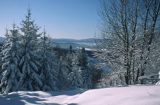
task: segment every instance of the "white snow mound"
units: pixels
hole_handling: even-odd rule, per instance
[[[85,91],[85,92],[81,90],[66,91],[56,92],[44,92],[40,91],[32,92],[23,92],[25,91],[13,92],[11,93],[7,96],[0,95],[0,105],[160,105],[160,86],[130,86],[128,87],[120,87],[110,88],[96,89]]]

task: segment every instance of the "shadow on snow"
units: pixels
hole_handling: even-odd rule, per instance
[[[41,96],[40,94],[32,92],[26,92],[26,93],[22,95],[23,94],[12,94],[14,93],[7,95],[0,95],[0,105],[25,105],[26,103],[29,104],[46,105],[61,105],[63,104],[53,103],[47,103],[47,97],[49,96]],[[76,90],[68,91],[51,92],[44,92],[48,95],[50,96],[48,97],[53,97],[54,99],[54,96],[63,95],[72,96],[78,94],[80,94],[86,91],[79,89]],[[66,105],[79,105],[76,103],[69,103]]]

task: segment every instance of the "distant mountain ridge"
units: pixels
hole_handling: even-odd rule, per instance
[[[75,48],[80,47],[84,47],[91,48],[95,46],[96,44],[96,39],[94,38],[89,38],[87,39],[53,39],[53,43],[61,47],[65,48],[70,46],[71,45]]]
[[[56,44],[54,45],[64,48],[68,48],[71,44],[73,48],[83,47],[88,48],[92,48],[96,46],[96,40],[99,40],[94,38],[82,39],[68,39],[66,38],[62,39],[64,38],[56,39],[53,38],[52,40],[53,44]],[[0,37],[0,43],[3,43],[5,39],[5,37]]]
[[[92,38],[84,39],[65,39],[61,38],[63,39],[53,39],[54,42],[61,43],[68,43],[73,42],[71,43],[83,42],[94,43],[96,39]]]

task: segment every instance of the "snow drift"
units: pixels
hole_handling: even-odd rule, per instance
[[[0,105],[45,105],[160,105],[160,86],[130,86],[128,87],[117,87],[111,88],[95,89],[86,91],[80,90],[67,91],[55,92],[44,92],[40,91],[32,92],[26,92],[22,91],[9,93],[9,95],[7,96],[0,95]]]

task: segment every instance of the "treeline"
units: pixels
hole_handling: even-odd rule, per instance
[[[1,56],[0,63],[0,92],[4,94],[14,91],[39,91],[37,90],[45,91],[49,91],[76,88],[93,88],[93,67],[89,64],[88,59],[86,52],[84,48],[77,50],[72,50],[72,46],[67,50],[56,47],[54,47],[52,41],[47,35],[45,30],[41,33],[38,32],[40,28],[39,28],[31,18],[31,13],[28,9],[28,13],[25,18],[22,22],[20,27],[18,27],[14,24],[12,30],[6,30],[6,35],[5,41],[2,46],[0,56]]]

